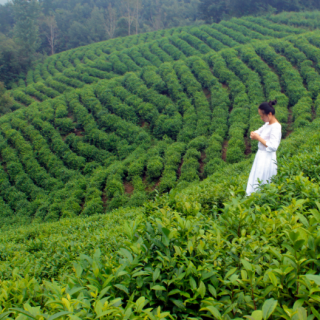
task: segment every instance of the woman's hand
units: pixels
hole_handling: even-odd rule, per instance
[[[258,140],[259,142],[260,138],[259,134],[253,131],[252,131],[250,135],[250,138],[253,140]]]
[[[262,139],[258,133],[252,131],[250,135],[250,137],[252,140],[256,140],[260,142],[266,147],[267,147],[267,146],[266,142],[267,143],[263,138]]]

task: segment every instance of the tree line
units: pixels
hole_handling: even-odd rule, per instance
[[[19,74],[25,73],[33,61],[43,58],[48,55],[96,42],[118,37],[153,31],[197,23],[199,0],[123,0],[119,1],[111,0],[104,1],[98,0],[71,0],[67,1],[55,0],[13,0],[4,5],[0,5],[0,80],[8,86],[12,81],[16,81]]]
[[[255,15],[270,13],[278,13],[282,11],[296,11],[320,9],[320,0],[311,0],[307,1],[297,0],[270,0],[266,1],[258,0],[139,0],[122,0],[118,1],[112,0],[70,0],[66,1],[56,0],[12,0],[4,5],[0,5],[0,82],[4,82],[7,88],[10,88],[10,83],[15,82],[19,79],[19,75],[25,74],[35,60],[43,59],[48,55],[96,42],[113,38],[181,26],[216,22],[236,16]]]
[[[285,11],[293,11],[316,10],[320,9],[320,0],[310,0],[306,1],[300,0],[200,0],[198,11],[198,18],[203,19],[207,22],[219,22],[222,20],[226,20],[232,17],[239,17],[249,15],[263,15],[267,13],[279,13]]]

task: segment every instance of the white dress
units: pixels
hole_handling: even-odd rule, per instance
[[[254,132],[258,133],[266,142],[267,148],[259,141],[258,147],[258,151],[255,158],[249,177],[246,192],[247,196],[258,190],[259,185],[258,178],[262,184],[266,184],[270,181],[271,177],[277,174],[276,152],[280,144],[281,138],[281,124],[277,123],[269,125],[269,121],[260,128]]]

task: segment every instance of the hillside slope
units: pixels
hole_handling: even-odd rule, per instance
[[[320,319],[320,263],[320,175],[320,116],[320,32],[311,30],[317,23],[311,13],[255,18],[233,19],[218,25],[172,30],[102,43],[66,52],[49,58],[28,73],[27,86],[13,91],[19,110],[0,118],[0,319],[60,319],[199,319],[270,319],[305,320]],[[248,133],[262,124],[256,112],[259,102],[277,98],[276,115],[283,125],[283,138],[278,152],[279,170],[273,181],[249,197],[245,196],[246,183],[257,146],[248,139]]]
[[[266,19],[249,17],[197,28],[176,29],[109,41],[65,52],[49,58],[29,73],[26,88],[13,91],[16,99],[28,105],[0,119],[0,174],[2,182],[0,187],[1,225],[28,223],[32,221],[55,221],[61,218],[92,215],[125,206],[138,206],[154,196],[157,190],[162,193],[175,188],[181,189],[222,169],[226,164],[240,162],[257,150],[257,145],[249,141],[247,133],[261,125],[256,106],[264,100],[278,99],[277,116],[282,125],[284,138],[296,128],[305,126],[318,116],[320,37],[318,31],[308,32],[304,29],[273,23]]]
[[[303,129],[299,129],[282,142],[282,150],[279,154],[279,173],[274,181],[249,197],[244,196],[245,185],[250,167],[251,160],[228,166],[222,171],[201,182],[179,192],[164,195],[138,209],[129,208],[116,210],[106,215],[97,215],[87,218],[64,219],[59,222],[36,224],[4,231],[0,235],[0,316],[4,319],[63,317],[67,319],[93,319],[103,317],[107,319],[262,319],[262,314],[265,319],[317,319],[319,315],[319,288],[320,204],[319,165],[320,121],[316,120]]]

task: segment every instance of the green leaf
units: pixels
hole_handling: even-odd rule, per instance
[[[203,300],[204,297],[206,292],[206,288],[203,282],[201,281],[200,280],[200,285],[198,289],[199,294],[200,294]]]
[[[149,275],[149,272],[145,271],[139,271],[135,273],[132,275],[132,277],[136,277],[145,275]]]
[[[33,319],[38,319],[34,316],[29,312],[23,309],[19,308],[10,308],[9,311],[13,311],[24,314],[25,315]]]
[[[107,286],[109,287],[104,288],[100,293],[98,298],[99,300],[108,292],[111,287],[112,286]]]
[[[161,269],[157,268],[156,269],[153,273],[153,282],[154,282],[159,278],[160,274],[160,270]]]
[[[127,249],[123,248],[122,247],[119,251],[122,255],[128,259],[131,264],[133,262],[133,258],[131,254]]]
[[[269,252],[270,252],[280,261],[282,260],[282,256],[280,252],[279,252],[275,249],[271,247],[270,246]]]
[[[129,295],[129,293],[127,287],[124,287],[126,286],[119,284],[113,285],[119,289],[119,290],[123,291]]]
[[[197,285],[196,282],[193,277],[190,277],[189,279],[190,285],[193,290],[197,289]]]
[[[48,320],[54,320],[66,315],[73,313],[68,311],[63,311],[58,313],[57,313],[49,317]]]
[[[320,320],[320,313],[313,307],[311,307],[312,314],[315,315],[318,320]]]
[[[167,291],[166,290],[166,288],[164,286],[156,285],[152,287],[151,290]]]
[[[228,279],[231,275],[237,271],[237,268],[232,268],[234,269],[229,270],[225,276],[225,279]]]
[[[187,309],[186,308],[182,301],[180,300],[169,299],[177,306],[177,307],[183,310]]]
[[[256,320],[262,320],[263,314],[264,313],[260,310],[257,310],[253,312],[251,316]]]
[[[167,228],[162,228],[162,235],[163,233],[162,241],[165,246],[169,246],[170,242],[169,238],[170,230],[166,229]]]
[[[273,299],[266,300],[263,305],[262,309],[263,317],[264,320],[268,319],[272,314],[274,311],[277,305],[278,301]]]
[[[319,222],[320,222],[320,212],[318,210],[314,209],[310,209],[310,211],[313,215],[315,219]]]
[[[85,288],[83,287],[75,287],[73,288],[67,293],[71,296],[76,293],[82,290],[83,289]]]
[[[117,310],[113,309],[108,309],[110,310],[107,310],[98,315],[95,319],[98,319],[104,317],[106,315],[108,315],[115,312]]]
[[[249,262],[244,259],[241,259],[241,262],[246,270],[248,271],[252,271],[253,270],[252,266]]]
[[[300,213],[296,213],[299,218],[299,219],[303,225],[307,228],[309,228],[309,223],[307,219],[301,214]]]
[[[6,312],[1,314],[0,315],[0,320],[7,317],[11,312]]]
[[[140,297],[136,302],[136,306],[137,306],[136,310],[137,312],[141,312],[144,307],[148,301],[146,301],[145,297]]]
[[[268,275],[270,279],[272,284],[273,284],[273,286],[277,287],[277,285],[278,281],[276,276],[275,276],[273,272],[268,272]]]
[[[252,320],[262,320],[262,317],[263,315],[261,310],[257,310],[253,312],[251,316],[245,316],[245,318]]]
[[[294,250],[296,251],[300,249],[301,249],[305,242],[305,241],[304,239],[300,239],[300,240],[295,241],[294,246]]]
[[[320,286],[320,276],[318,275],[314,275],[308,274],[304,276],[306,277],[306,278],[313,281],[319,286]]]
[[[176,294],[182,292],[178,289],[173,289],[173,290],[169,292],[168,296]]]
[[[209,284],[208,287],[209,292],[216,298],[217,297],[217,293],[215,287]]]
[[[298,319],[301,320],[307,320],[307,312],[305,308],[301,307],[299,308],[298,309]]]
[[[210,306],[200,309],[200,311],[209,311],[215,318],[220,319],[221,319],[221,315],[219,311],[219,310],[212,306]]]

